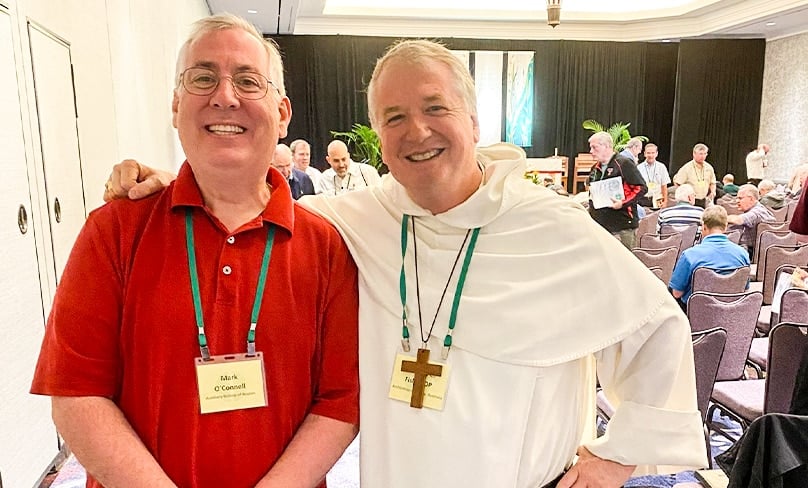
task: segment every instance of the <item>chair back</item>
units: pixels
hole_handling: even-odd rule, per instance
[[[673,247],[663,249],[645,248],[636,248],[631,251],[646,267],[650,268],[657,267],[661,268],[659,277],[666,285],[670,280],[671,276],[676,263],[679,248]]]
[[[787,229],[785,230],[762,230],[756,235],[753,252],[752,261],[756,263],[760,263],[766,249],[772,245],[791,245],[796,243],[796,236]]]
[[[748,356],[755,329],[762,304],[762,294],[758,292],[751,292],[738,294],[720,294],[701,292],[691,294],[687,304],[687,315],[691,325],[691,332],[699,332],[718,327],[724,329],[727,333],[727,341],[717,376],[717,381],[726,381],[737,380],[743,377],[746,360]]]
[[[656,277],[662,281],[667,285],[669,281],[665,281],[664,277],[665,273],[663,269],[661,267],[657,266],[652,266],[647,268],[651,271]]]
[[[735,244],[739,244],[742,233],[740,230],[736,229],[731,229],[733,230],[728,230],[726,233],[727,236],[729,241],[735,243]]]
[[[766,207],[769,211],[774,217],[774,222],[778,223],[783,222],[787,222],[788,208],[787,206],[783,206],[782,208],[776,209],[770,207]]]
[[[749,278],[750,269],[749,265],[737,268],[725,270],[702,267],[698,267],[693,274],[691,288],[692,293],[700,291],[726,294],[743,293],[746,289]]]
[[[789,288],[783,294],[780,300],[780,310],[778,320],[780,322],[799,323],[797,324],[808,325],[808,290],[793,288]]]
[[[638,223],[638,227],[636,231],[637,243],[639,243],[640,237],[646,234],[655,234],[659,215],[659,211],[655,211],[645,215]]]
[[[737,199],[732,201],[720,201],[719,204],[720,206],[724,207],[728,215],[739,215],[743,212],[738,208],[737,203]]]
[[[798,266],[804,266],[808,264],[808,244],[788,246],[775,245],[771,246],[766,250],[765,257],[765,265],[763,268],[763,289],[764,305],[771,305],[776,283],[777,269],[781,266],[787,264]],[[760,279],[760,271],[758,271],[758,279]]]
[[[804,325],[783,322],[774,326],[770,332],[767,376],[765,386],[763,413],[788,413],[789,411],[796,379],[802,358],[808,345],[808,337]]]
[[[682,243],[682,235],[678,233],[674,233],[666,235],[646,234],[641,235],[639,239],[639,248],[648,249],[663,249],[673,247],[677,248],[677,255]]]
[[[696,378],[697,402],[698,408],[702,416],[702,422],[706,421],[706,416],[710,399],[727,338],[726,330],[719,328],[713,328],[701,332],[692,334],[692,338]]]
[[[788,209],[786,218],[786,222],[790,222],[796,210],[799,200],[800,199],[796,199],[796,200],[791,201],[786,205],[787,209]]]
[[[677,233],[682,235],[682,241],[679,249],[679,253],[693,246],[695,242],[697,234],[701,226],[697,224],[693,224],[685,226],[676,226],[665,224],[660,227],[660,236],[669,235]]]

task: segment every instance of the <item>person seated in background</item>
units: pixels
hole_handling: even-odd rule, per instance
[[[699,226],[704,209],[694,205],[695,199],[695,189],[689,184],[683,184],[676,188],[675,197],[676,203],[674,206],[665,208],[659,211],[657,226],[657,234],[663,225],[670,226],[679,233],[690,226]]]
[[[796,167],[793,171],[788,183],[787,188],[788,197],[792,200],[797,200],[799,199],[808,177],[808,163],[804,163]]]
[[[739,186],[734,183],[734,175],[728,173],[723,177],[720,185],[717,184],[716,195],[718,199],[716,203],[723,200],[724,201],[734,198],[737,194]],[[728,195],[730,197],[723,198]]]
[[[763,179],[757,186],[760,197],[760,203],[766,207],[773,209],[781,209],[786,203],[785,198],[785,194],[777,189],[777,185],[770,179]]]
[[[751,257],[754,246],[757,232],[756,227],[758,223],[774,221],[774,217],[768,209],[759,202],[759,193],[757,187],[751,184],[744,184],[739,188],[738,195],[738,208],[742,213],[738,215],[728,215],[728,222],[732,229],[738,229],[742,231],[740,242],[741,245],[746,247]]]
[[[311,180],[316,192],[319,193],[318,189],[320,179],[322,176],[322,172],[318,169],[310,165],[310,158],[311,154],[310,149],[310,144],[306,141],[302,139],[296,139],[289,144],[289,146],[292,151],[295,168],[306,173]]]
[[[692,275],[698,267],[728,270],[750,265],[749,253],[742,247],[731,242],[725,233],[727,229],[728,217],[726,210],[722,206],[715,205],[704,210],[702,217],[701,231],[702,237],[701,243],[687,249],[679,256],[669,283],[670,290],[673,295],[684,309],[691,294]]]
[[[352,161],[346,144],[339,140],[333,140],[328,146],[326,159],[331,167],[323,172],[320,182],[319,192],[331,196],[337,195],[358,189],[377,185],[381,180],[377,170],[372,165]]]
[[[293,154],[289,146],[282,143],[276,146],[271,165],[281,173],[287,181],[291,191],[292,197],[296,200],[305,195],[311,195],[315,194],[314,187],[312,181],[305,172],[301,171],[293,166]]]

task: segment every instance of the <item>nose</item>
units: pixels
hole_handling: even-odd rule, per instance
[[[240,104],[240,99],[236,96],[235,87],[233,83],[232,78],[228,77],[221,78],[217,87],[210,97],[210,101],[211,105],[217,108],[237,108]]]
[[[422,140],[427,138],[432,133],[427,119],[418,113],[409,117],[408,121],[407,134],[411,140]]]

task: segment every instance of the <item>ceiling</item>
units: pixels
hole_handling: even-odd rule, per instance
[[[808,0],[621,0],[617,2],[605,2],[601,0],[562,0],[561,25],[554,29],[546,24],[546,0],[377,0],[206,0],[212,13],[229,12],[240,15],[252,21],[266,34],[329,34],[422,37],[460,37],[502,39],[554,39],[632,41],[660,41],[712,37],[776,39],[808,31]]]

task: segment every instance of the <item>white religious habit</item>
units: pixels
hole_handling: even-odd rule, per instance
[[[689,323],[663,284],[588,215],[580,205],[525,180],[525,153],[506,143],[479,150],[477,157],[484,170],[483,184],[468,200],[443,214],[435,215],[415,204],[392,175],[385,175],[380,186],[328,199],[316,197],[303,200],[333,221],[346,240],[359,268],[360,311],[359,321],[361,442],[360,457],[361,484],[370,487],[541,487],[568,468],[580,443],[600,457],[626,464],[701,466],[706,459],[701,420],[697,406]],[[408,402],[389,398],[395,359],[403,354],[414,362],[423,334],[427,334],[450,274],[446,295],[428,342],[430,361],[450,369],[443,408],[412,408]],[[470,262],[447,360],[441,359],[460,268],[469,245],[461,245],[471,229],[481,228]],[[616,410],[603,437],[594,440],[595,362],[600,382]],[[402,219],[405,213],[415,220],[415,236],[409,224],[403,261],[411,351],[405,352],[402,339]],[[418,277],[416,281],[414,240],[417,244]],[[459,255],[461,262],[453,274],[450,269]]]
[[[319,180],[319,193],[329,196],[333,196],[363,188],[378,185],[381,179],[377,170],[369,164],[350,161],[345,177],[339,177],[334,170],[330,168],[324,171]]]

